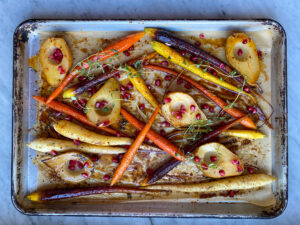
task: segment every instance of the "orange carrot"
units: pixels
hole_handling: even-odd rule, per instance
[[[132,34],[111,45],[107,47],[101,51],[94,54],[85,59],[76,65],[74,69],[68,74],[55,90],[49,97],[46,102],[48,104],[59,95],[68,84],[80,73],[82,69],[88,69],[90,66],[88,62],[91,61],[96,62],[100,62],[128,49],[129,48],[135,43],[141,39],[145,34],[145,32],[141,32],[133,34]]]
[[[140,146],[143,142],[155,119],[159,111],[160,107],[157,107],[153,114],[136,138],[129,148],[126,152],[120,163],[115,171],[111,181],[111,186],[113,186],[122,176],[126,170],[133,159]]]
[[[42,97],[37,96],[33,96],[34,99],[42,103],[55,110],[66,114],[74,118],[83,123],[96,128],[100,130],[102,130],[110,134],[115,135],[119,134],[122,136],[127,136],[111,128],[107,127],[99,127],[89,121],[85,115],[79,112],[75,109],[61,102],[56,101],[54,100],[52,101],[48,104],[46,104],[46,99]]]
[[[185,157],[181,150],[175,145],[163,137],[159,134],[155,132],[156,131],[150,129],[146,135],[152,142],[160,148],[165,151],[171,155],[175,158],[181,161],[185,161]],[[137,119],[123,108],[121,108],[121,113],[127,121],[131,123],[136,129],[141,130],[142,130],[145,124]]]
[[[223,100],[215,95],[209,91],[204,87],[194,80],[186,76],[168,68],[150,64],[146,65],[144,65],[144,68],[146,68],[154,70],[158,70],[169,74],[174,76],[178,76],[192,85],[200,91],[206,96],[230,115],[235,118],[239,118],[244,116],[247,114],[245,114],[239,110],[233,107],[228,107],[228,104]],[[256,126],[254,122],[248,117],[246,117],[242,122],[241,120],[241,124],[248,128],[255,129],[256,129]]]

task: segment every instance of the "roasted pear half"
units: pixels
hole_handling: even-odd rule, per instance
[[[120,102],[120,86],[118,81],[111,77],[88,101],[86,107],[87,111],[86,114],[89,120],[95,124],[99,126],[107,126],[119,120],[120,114],[121,103]]]
[[[223,145],[218,143],[208,143],[197,148],[193,154],[199,158],[196,163],[197,167],[202,171],[205,176],[213,178],[220,178],[232,176],[236,176],[242,174],[244,170],[244,165],[242,161],[238,156],[233,153]]]
[[[46,165],[56,172],[57,176],[63,180],[69,183],[78,183],[85,180],[86,179],[91,175],[93,168],[93,162],[86,156],[78,152],[74,151],[70,152],[68,152],[43,161]]]
[[[66,42],[63,38],[59,38],[51,37],[46,40],[42,45],[39,52],[39,61],[41,65],[46,79],[48,83],[52,86],[57,86],[63,80],[66,75],[72,64],[72,55],[71,51]]]
[[[235,33],[227,38],[225,50],[226,52],[226,57],[230,64],[243,75],[247,82],[251,85],[255,85],[260,73],[260,66],[256,46],[254,42],[247,35],[243,33]]]
[[[164,103],[161,109],[163,115],[166,120],[174,126],[177,127],[183,127],[203,121],[207,119],[205,115],[200,109],[194,99],[189,95],[183,92],[171,92],[166,95],[164,99]]]

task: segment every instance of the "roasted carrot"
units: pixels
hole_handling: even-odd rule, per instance
[[[185,157],[180,149],[175,145],[157,133],[153,130],[150,129],[147,134],[146,136],[156,145],[163,150],[171,155],[178,160],[183,161],[185,161]],[[121,113],[127,121],[131,123],[136,129],[141,130],[143,129],[144,125],[144,123],[135,118],[135,117],[125,110],[126,109],[121,108]]]
[[[102,130],[110,134],[116,135],[120,134],[122,136],[128,136],[126,135],[121,133],[111,128],[107,127],[99,127],[89,121],[85,115],[81,113],[69,106],[61,102],[56,101],[54,100],[47,104],[46,103],[46,99],[42,97],[37,96],[33,96],[34,99],[42,103],[55,110],[66,114],[73,117],[74,118],[83,123],[96,128],[100,130]]]
[[[130,146],[128,150],[125,154],[113,175],[111,182],[111,186],[113,186],[122,176],[126,170],[136,154],[140,146],[143,142],[155,119],[160,109],[158,106],[144,127],[138,135],[134,141]]]
[[[53,189],[45,190],[34,192],[26,196],[26,198],[32,201],[37,202],[45,202],[72,198],[91,195],[107,193],[131,193],[140,194],[148,192],[151,192],[151,190],[147,190],[139,188],[127,187],[120,187],[102,186],[99,186],[95,187],[87,187],[59,189]]]
[[[132,67],[131,66],[127,66],[128,70],[127,72],[128,78],[134,86],[144,97],[153,107],[157,108],[159,105],[158,101],[156,99],[152,94],[148,88],[140,74],[138,74],[136,70]]]
[[[158,70],[169,74],[174,76],[178,76],[192,85],[200,91],[208,98],[220,107],[226,112],[230,115],[235,118],[239,118],[245,116],[245,114],[239,110],[233,107],[229,107],[229,106],[226,102],[209,91],[204,87],[200,84],[194,80],[186,76],[168,68],[150,64],[146,65],[144,65],[144,68],[146,68],[154,70]],[[248,128],[255,129],[256,129],[256,126],[254,122],[248,117],[247,117],[240,123],[243,125]]]
[[[119,41],[107,47],[101,51],[94,54],[85,59],[76,65],[74,69],[69,73],[55,90],[49,97],[46,102],[48,104],[60,94],[63,90],[82,70],[83,69],[87,69],[90,67],[89,63],[90,61],[95,62],[100,62],[108,58],[126,50],[131,47],[131,46],[142,38],[145,34],[145,32],[139,32],[141,33],[130,34],[132,35],[127,36]]]
[[[257,101],[256,100],[251,94],[247,93],[244,91],[235,86],[220,79],[207,72],[205,72],[190,60],[183,57],[181,54],[164,44],[156,41],[152,41],[151,44],[154,50],[156,51],[162,56],[168,59],[172,62],[188,70],[202,78],[215,84],[219,86],[232,91],[236,93],[240,93],[244,95],[249,96],[253,101]]]
[[[185,148],[184,151],[185,153],[189,153],[194,151],[199,146],[210,141],[222,132],[236,125],[242,121],[245,117],[241,117],[243,118],[236,119],[227,124],[223,125],[208,133],[204,135],[201,139],[190,145]],[[160,179],[164,176],[170,171],[178,165],[180,164],[180,161],[179,161],[175,159],[171,159],[163,164],[163,165],[159,167],[152,173],[143,181],[142,186],[148,185],[153,183]]]

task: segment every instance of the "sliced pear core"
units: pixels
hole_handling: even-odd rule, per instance
[[[63,80],[71,66],[72,66],[72,55],[71,51],[66,42],[63,38],[59,38],[51,37],[46,40],[42,45],[39,52],[39,61],[41,65],[47,81],[51,86],[58,86],[59,83]],[[62,58],[61,61],[57,62],[55,60],[51,59],[51,56],[56,49],[60,50],[62,54]]]
[[[97,91],[88,101],[86,106],[87,110],[86,114],[88,119],[92,122],[97,125],[102,125],[107,126],[119,120],[120,116],[120,110],[121,106],[120,99],[120,86],[118,81],[113,78],[110,78],[104,85],[104,86]],[[102,101],[106,101],[106,103],[103,107],[99,107]],[[96,107],[97,103],[98,101],[98,107]]]
[[[183,127],[205,121],[207,119],[204,113],[202,112],[197,104],[193,98],[189,95],[183,92],[170,92],[165,96],[165,100],[167,99],[161,109],[163,115],[166,120],[171,124],[176,127]]]
[[[260,68],[258,56],[256,46],[254,42],[247,35],[243,33],[235,33],[228,37],[226,43],[225,49],[226,53],[226,57],[230,64],[243,75],[247,82],[251,85],[255,85],[260,73]]]
[[[57,176],[63,180],[69,183],[78,183],[85,180],[86,179],[91,175],[93,168],[93,162],[86,156],[78,152],[72,151],[74,152],[69,152],[62,154],[59,155],[47,160],[43,161],[46,165],[56,172]]]
[[[199,157],[200,161],[196,164],[198,168],[202,171],[205,176],[213,178],[220,178],[232,176],[236,176],[242,174],[244,170],[244,165],[242,161],[238,156],[233,153],[223,145],[218,143],[209,143],[198,147],[194,153],[195,156]]]

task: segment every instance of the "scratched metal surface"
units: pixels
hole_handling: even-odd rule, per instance
[[[278,215],[285,208],[287,199],[287,118],[286,89],[286,39],[284,31],[280,25],[272,21],[30,21],[23,24],[16,30],[14,44],[14,80],[13,113],[13,134],[12,195],[15,206],[22,212],[27,214],[44,215],[103,215],[126,216],[151,216],[214,217],[272,217]],[[35,102],[28,97],[35,94],[37,90],[34,86],[34,79],[30,78],[30,70],[27,64],[28,58],[36,53],[33,46],[38,46],[40,32],[79,31],[97,31],[101,26],[101,30],[112,31],[133,31],[142,30],[144,26],[157,26],[180,31],[223,30],[239,30],[252,31],[270,29],[274,33],[271,72],[272,76],[277,75],[271,82],[272,103],[275,107],[273,122],[275,128],[272,132],[272,172],[278,179],[272,188],[277,200],[276,206],[268,209],[244,203],[214,203],[206,204],[175,201],[171,204],[161,201],[142,203],[137,202],[125,203],[88,203],[42,204],[31,203],[23,198],[27,193],[37,186],[37,182],[31,174],[37,173],[36,168],[31,162],[33,156],[25,146],[30,138],[28,130],[35,124]]]

